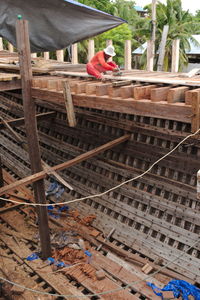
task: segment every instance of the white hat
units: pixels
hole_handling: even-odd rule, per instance
[[[114,48],[112,45],[109,45],[108,47],[103,50],[105,54],[106,54],[113,57],[114,56],[116,55]]]

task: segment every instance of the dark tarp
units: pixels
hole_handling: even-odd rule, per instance
[[[22,15],[22,19],[29,21],[29,32],[30,36],[31,52],[50,51],[62,49],[74,43],[96,35],[113,28],[125,22],[124,20],[84,5],[72,0],[0,0],[0,36],[6,39],[16,47],[16,39],[15,26],[18,15]]]

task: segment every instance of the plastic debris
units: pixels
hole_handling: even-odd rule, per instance
[[[32,261],[40,258],[39,257],[36,253],[34,253],[32,254],[25,259],[28,261]]]
[[[156,295],[161,297],[162,300],[164,300],[163,293],[161,292],[168,291],[172,291],[174,295],[175,298],[179,298],[181,296],[183,300],[189,300],[188,296],[193,296],[195,300],[200,300],[200,289],[193,285],[183,280],[172,280],[162,289],[159,288],[154,285],[153,283],[147,282],[147,285],[151,287]]]
[[[47,197],[53,195],[55,195],[57,201],[60,197],[61,197],[65,190],[64,186],[56,181],[57,180],[50,180],[52,181],[47,190],[45,193],[45,194]]]
[[[90,264],[91,263],[92,257],[92,253],[90,251],[86,250],[85,252],[84,250],[84,254],[86,254],[87,258],[88,256],[87,263]]]

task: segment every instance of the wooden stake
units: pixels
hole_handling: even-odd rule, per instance
[[[148,40],[147,43],[147,71],[153,71],[154,63],[153,47],[153,43],[152,40]]]
[[[17,20],[16,25],[17,48],[19,53],[20,71],[22,83],[22,89],[23,103],[25,122],[26,131],[29,151],[29,154],[31,165],[32,174],[43,171],[42,167],[38,140],[37,131],[35,112],[35,105],[31,95],[31,86],[32,78],[31,59],[30,48],[28,28],[28,22],[24,20]],[[42,258],[47,259],[51,254],[51,250],[49,230],[48,223],[47,208],[39,206],[37,209],[38,214],[39,230],[41,246],[42,254]],[[33,185],[36,202],[41,204],[46,203],[44,183],[43,178],[34,183]]]
[[[45,60],[49,60],[49,52],[44,52],[44,58]]]
[[[8,48],[9,52],[14,52],[14,48],[12,44],[10,43],[8,43]]]
[[[127,134],[96,148],[91,150],[76,157],[68,161],[52,167],[52,169],[56,171],[65,169],[77,164],[88,159],[97,155],[102,152],[112,148],[130,139],[130,136],[131,135]],[[4,193],[17,188],[18,187],[23,185],[27,185],[34,182],[39,180],[40,179],[45,178],[46,174],[46,172],[45,171],[41,171],[36,174],[27,177],[10,184],[2,188],[0,188],[0,195],[4,194]]]
[[[159,50],[159,56],[158,60],[157,71],[163,71],[163,66],[165,54],[165,49],[167,38],[168,33],[169,29],[169,25],[165,25],[163,29],[162,38]]]
[[[131,44],[131,40],[126,40],[125,43],[125,59],[124,66],[125,70],[131,70],[132,68],[132,55]]]
[[[95,47],[94,40],[89,40],[88,47],[88,61],[90,61],[94,55],[95,53]]]
[[[77,123],[76,120],[74,108],[72,97],[70,89],[70,86],[68,82],[66,81],[64,81],[62,82],[63,86],[64,100],[66,108],[67,113],[68,121],[70,127],[75,127]]]
[[[179,66],[179,52],[180,44],[180,40],[176,39],[177,40],[173,40],[172,45],[172,61],[171,72],[178,72]]]
[[[75,44],[73,44],[71,49],[72,55],[72,64],[78,64],[78,47],[77,43]]]
[[[4,38],[0,37],[0,51],[4,50],[3,49],[3,39]]]
[[[58,50],[57,49],[56,54],[57,61],[62,62],[64,61],[64,50]]]

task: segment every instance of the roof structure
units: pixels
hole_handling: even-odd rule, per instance
[[[134,7],[137,12],[146,12],[146,10],[145,10],[140,6],[137,5],[135,6]]]

